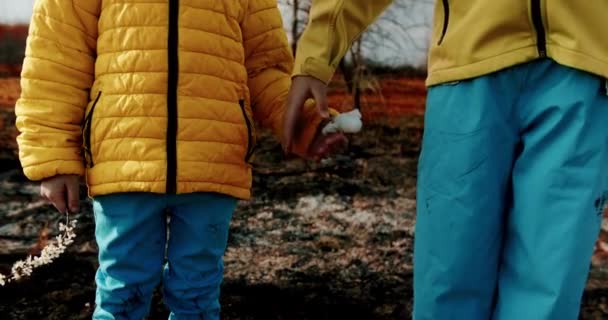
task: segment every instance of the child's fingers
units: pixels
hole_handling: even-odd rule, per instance
[[[285,153],[290,153],[294,137],[298,134],[298,130],[297,125],[300,119],[302,109],[307,99],[313,95],[314,87],[316,79],[306,76],[298,76],[293,79],[287,98],[287,101],[284,113],[283,133],[282,142],[285,149]]]
[[[317,108],[317,112],[318,110],[320,116],[325,119],[329,118],[329,114],[327,97],[327,93],[326,88],[324,91],[324,87],[321,88],[317,87],[313,87],[311,91],[316,103]]]
[[[58,176],[42,181],[40,192],[41,196],[48,200],[60,213],[67,213],[68,211],[77,212],[79,211],[79,178],[76,176]]]
[[[72,181],[69,181],[66,185],[68,203],[70,212],[75,213],[79,212],[79,190],[79,184]]]
[[[290,153],[292,144],[296,129],[296,126],[301,113],[302,106],[306,98],[305,93],[297,91],[291,91],[288,100],[284,116],[283,133],[282,141],[285,149],[285,153]]]
[[[66,195],[65,191],[62,191],[56,190],[56,192],[53,192],[46,196],[46,197],[57,210],[61,213],[66,213],[67,211],[66,199]]]

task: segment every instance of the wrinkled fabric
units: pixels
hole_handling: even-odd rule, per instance
[[[169,4],[177,1],[96,0],[83,1],[37,0],[32,17],[21,81],[22,93],[16,107],[20,160],[28,179],[40,180],[60,174],[86,175],[90,196],[123,192],[166,192],[167,176],[169,45]],[[241,198],[250,197],[251,167],[246,161],[255,144],[256,127],[249,122],[271,129],[277,137],[281,136],[283,113],[293,67],[293,59],[275,0],[206,1],[198,0],[180,0],[178,17],[177,132],[177,193],[217,192]],[[304,155],[321,122],[313,102],[305,106],[302,133],[295,142],[294,153]]]
[[[184,195],[163,195],[148,193],[126,193],[95,197],[94,208],[96,227],[96,237],[99,248],[99,268],[96,275],[96,307],[93,320],[112,320],[143,319],[149,312],[153,292],[162,277],[164,300],[171,312],[170,319],[179,320],[199,319],[219,320],[220,308],[219,299],[220,287],[223,277],[223,257],[227,244],[229,223],[236,206],[237,199],[223,195],[207,193],[195,193]],[[165,246],[167,250],[167,259],[165,263]],[[167,229],[167,215],[170,221]]]
[[[544,320],[577,319],[595,241],[599,231],[603,206],[599,204],[608,187],[608,99],[603,78],[560,65],[550,60],[541,60],[471,80],[435,86],[430,89],[425,121],[425,129],[419,167],[417,199],[417,217],[414,254],[414,319],[497,320],[527,319]]]

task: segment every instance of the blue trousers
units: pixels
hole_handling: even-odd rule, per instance
[[[164,300],[171,312],[170,319],[192,319],[219,320],[220,307],[219,302],[220,285],[223,277],[223,257],[227,243],[229,225],[237,200],[228,196],[206,193],[178,195],[164,195],[148,193],[126,193],[96,197],[93,202],[96,226],[96,238],[99,248],[99,268],[96,275],[96,308],[92,318],[96,320],[109,320],[144,319],[149,312],[153,291],[162,278]],[[167,211],[171,218],[167,229]],[[167,259],[165,263],[165,249]]]
[[[488,320],[577,320],[581,300],[589,270],[593,247],[600,228],[601,214],[608,195],[608,99],[605,79],[560,65],[551,60],[540,60],[474,79],[435,86],[429,90],[422,150],[419,165],[417,219],[414,250],[414,320]]]

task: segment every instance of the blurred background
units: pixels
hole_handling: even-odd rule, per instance
[[[417,160],[422,135],[425,98],[426,54],[432,18],[434,0],[397,0],[382,17],[355,42],[330,85],[330,106],[343,111],[360,108],[364,116],[364,131],[352,138],[347,153],[321,165],[297,160],[284,161],[280,145],[267,133],[262,133],[254,162],[254,199],[240,204],[233,220],[226,259],[226,276],[222,291],[223,319],[409,319],[412,309],[412,243],[415,227],[415,190]],[[64,219],[38,197],[38,185],[23,178],[17,156],[14,105],[20,93],[19,78],[33,0],[0,0],[0,272],[7,274],[13,262],[40,251],[58,232],[58,223]],[[94,227],[90,205],[83,186],[82,212],[77,215],[78,222],[76,243],[53,264],[37,271],[31,278],[0,288],[0,319],[89,319],[94,305],[94,276],[97,250],[94,240]],[[581,319],[608,319],[608,223],[605,223],[592,262],[592,271],[582,305]],[[311,0],[280,0],[279,5],[284,18],[285,29],[294,50],[308,18]],[[158,293],[155,298],[150,319],[166,319],[167,312]]]

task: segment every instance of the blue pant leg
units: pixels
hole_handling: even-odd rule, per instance
[[[99,249],[99,267],[96,274],[96,308],[92,319],[99,320],[111,320],[142,319],[148,314],[154,288],[160,282],[164,257],[166,221],[163,212],[165,201],[164,196],[152,194],[134,193],[130,194],[126,193],[96,197],[93,203],[96,227],[95,231],[96,239]]]
[[[515,162],[513,176],[513,202],[507,223],[505,243],[499,280],[499,291],[494,320],[567,320],[578,319],[581,299],[588,274],[593,247],[599,231],[601,220],[601,200],[608,190],[608,98],[602,89],[605,81],[595,76],[559,65],[548,60],[536,63],[528,84],[529,90],[522,98],[520,105],[522,122],[522,149]]]
[[[513,108],[524,68],[518,68],[458,83],[431,87],[428,95],[422,151],[419,164],[417,200],[417,215],[414,250],[414,304],[413,319],[418,320],[488,320],[492,313],[502,239],[502,228],[506,201],[509,196],[510,177],[517,136],[517,131],[513,122]]]
[[[230,221],[238,200],[228,196],[209,193],[195,193],[197,194],[178,195],[173,198],[171,205],[171,217],[169,229],[168,263],[164,272],[164,289],[165,301],[172,313],[169,319],[180,320],[200,319],[211,320],[219,320],[220,306],[219,300],[221,283],[223,278],[223,256],[226,248]]]

